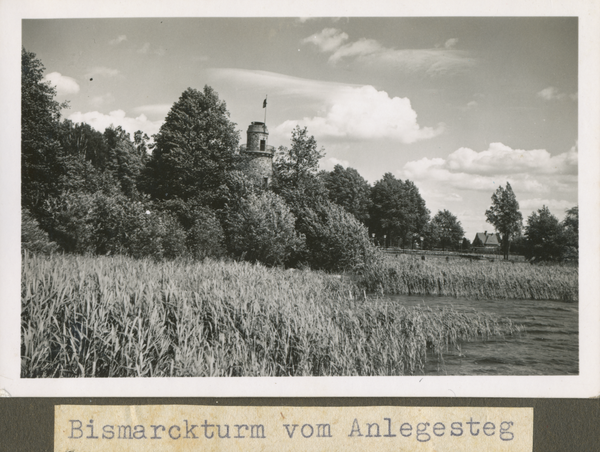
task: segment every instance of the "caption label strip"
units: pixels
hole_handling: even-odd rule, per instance
[[[123,406],[101,406],[61,405],[55,407],[55,452],[100,451],[205,451],[229,450],[262,451],[266,450],[345,451],[373,450],[386,451],[460,451],[469,450],[492,451],[531,451],[533,443],[533,408],[441,407],[252,407],[169,405]]]

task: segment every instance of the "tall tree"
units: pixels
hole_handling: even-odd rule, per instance
[[[108,157],[106,169],[112,173],[119,182],[122,190],[124,194],[131,198],[137,198],[137,191],[136,184],[143,167],[143,155],[138,152],[135,145],[131,140],[129,134],[119,126],[115,127],[111,126],[105,129],[104,136],[108,149]]]
[[[562,223],[566,249],[565,252],[565,258],[571,258],[578,259],[579,238],[578,240],[579,233],[579,229],[578,206],[576,206],[566,211],[566,216]]]
[[[90,162],[97,170],[104,170],[106,167],[106,161],[108,157],[108,149],[105,137],[102,133],[92,128],[89,124],[83,123],[74,124],[71,120],[64,120],[60,126],[60,141],[64,151],[65,155],[78,157]]]
[[[429,211],[426,207],[417,187],[409,180],[404,181],[397,179],[390,173],[386,173],[381,180],[377,181],[371,191],[372,206],[370,213],[370,228],[382,241],[384,234],[388,243],[396,243],[400,241],[405,245],[411,243],[414,237],[422,232],[429,219]]]
[[[21,156],[22,206],[30,209],[36,214],[47,197],[58,193],[58,188],[55,183],[63,172],[61,161],[61,148],[59,140],[60,112],[62,105],[55,100],[56,90],[49,83],[43,81],[44,66],[34,53],[26,51],[23,47],[22,51],[21,98]]]
[[[403,181],[395,178],[393,174],[387,172],[380,180],[376,182],[371,191],[371,199],[372,203],[371,212],[371,229],[382,241],[384,234],[388,243],[396,243],[401,241],[403,245],[411,243],[414,237],[422,232],[429,219],[429,210],[425,206],[425,202],[421,196],[416,185],[410,180]]]
[[[134,133],[134,144],[137,152],[143,164],[145,164],[149,158],[149,154],[150,148],[148,142],[149,142],[149,138],[147,134],[140,130],[139,130]]]
[[[564,237],[562,229],[558,219],[549,211],[548,207],[545,206],[531,214],[528,218],[525,229],[526,245],[526,257],[530,259],[533,258],[537,260],[561,260],[564,252]]]
[[[141,188],[154,197],[160,199],[180,198],[184,200],[198,195],[204,191],[213,190],[219,186],[226,172],[234,168],[235,156],[239,141],[239,134],[235,129],[235,124],[230,121],[225,102],[219,99],[218,95],[210,86],[205,86],[202,92],[191,88],[187,89],[173,106],[159,132],[155,137],[155,145],[150,159],[147,164],[140,182]]]
[[[306,127],[302,128],[297,126],[292,130],[291,147],[289,148],[282,146],[278,149],[277,157],[274,163],[274,169],[278,177],[279,181],[294,185],[298,180],[307,177],[316,175],[319,161],[324,155],[323,149],[318,149],[314,136],[309,136]]]
[[[300,215],[302,209],[315,207],[327,201],[327,190],[322,180],[317,175],[319,161],[324,155],[324,149],[318,149],[314,136],[309,136],[307,129],[298,126],[292,131],[291,148],[280,146],[273,166],[274,174],[272,187],[273,191],[282,196],[296,217]]]
[[[360,175],[356,169],[350,168],[345,168],[340,165],[335,165],[333,171],[323,173],[322,177],[328,192],[329,199],[333,202],[341,206],[356,217],[360,221],[364,224],[368,223],[369,215],[369,210],[371,203],[370,194],[371,188],[367,181]]]
[[[446,248],[453,249],[459,248],[464,235],[464,231],[460,222],[449,210],[438,211],[438,212],[433,218],[430,223],[430,228],[434,231],[434,235],[438,242],[434,246],[442,247],[445,251]]]
[[[492,196],[492,205],[485,213],[487,222],[491,223],[501,235],[502,239],[502,246],[505,260],[509,258],[509,250],[510,240],[516,235],[520,234],[522,227],[522,215],[520,211],[518,202],[510,184],[507,181],[506,188],[500,186]]]

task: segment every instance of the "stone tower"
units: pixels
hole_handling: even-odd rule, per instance
[[[266,187],[271,183],[273,171],[272,165],[275,148],[268,145],[268,130],[265,123],[261,122],[252,122],[247,129],[247,141],[246,145],[242,145],[241,152],[246,158],[246,167],[244,170],[247,175],[258,181]]]

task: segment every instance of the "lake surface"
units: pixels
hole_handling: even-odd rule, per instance
[[[500,300],[490,301],[459,299],[450,297],[392,296],[389,301],[407,306],[425,306],[435,308],[451,305],[458,311],[470,311],[475,310],[510,318],[514,323],[523,326],[523,331],[515,335],[502,338],[491,338],[484,341],[464,342],[460,344],[460,351],[450,349],[444,354],[442,363],[434,355],[428,356],[425,375],[577,375],[579,371],[578,303],[570,303],[546,300]]]

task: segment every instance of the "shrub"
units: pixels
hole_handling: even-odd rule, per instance
[[[209,257],[219,258],[225,254],[224,235],[223,229],[214,211],[208,208],[198,208],[195,213],[193,226],[187,231],[187,246],[193,258],[200,260]]]
[[[298,222],[298,230],[306,236],[306,260],[312,268],[333,271],[357,270],[363,267],[368,260],[374,255],[375,250],[369,240],[367,228],[352,215],[339,206],[329,201],[311,209],[304,209],[303,214]]]
[[[260,262],[270,266],[276,266],[285,264],[293,254],[299,251],[303,245],[303,238],[296,233],[295,226],[295,218],[281,197],[269,191],[258,194],[250,194],[247,199],[240,199],[238,207],[230,208],[225,211],[228,249],[234,256],[253,262]]]
[[[29,211],[27,208],[21,208],[21,244],[22,250],[26,250],[34,253],[49,254],[57,250],[58,248],[57,244],[51,241],[50,240],[47,233],[41,229],[38,222]]]
[[[91,194],[67,192],[47,201],[45,207],[48,223],[55,237],[65,251],[83,254],[127,254],[136,257],[152,257],[156,259],[173,258],[184,255],[186,251],[186,234],[176,218],[167,212],[156,211],[149,202],[134,201],[117,192],[107,193],[99,191]]]
[[[88,248],[93,240],[93,236],[92,225],[89,221],[91,206],[95,195],[81,192],[63,192],[57,197],[52,197],[45,201],[44,206],[44,216],[43,220],[51,238],[65,251],[70,252],[84,253],[95,251]]]

